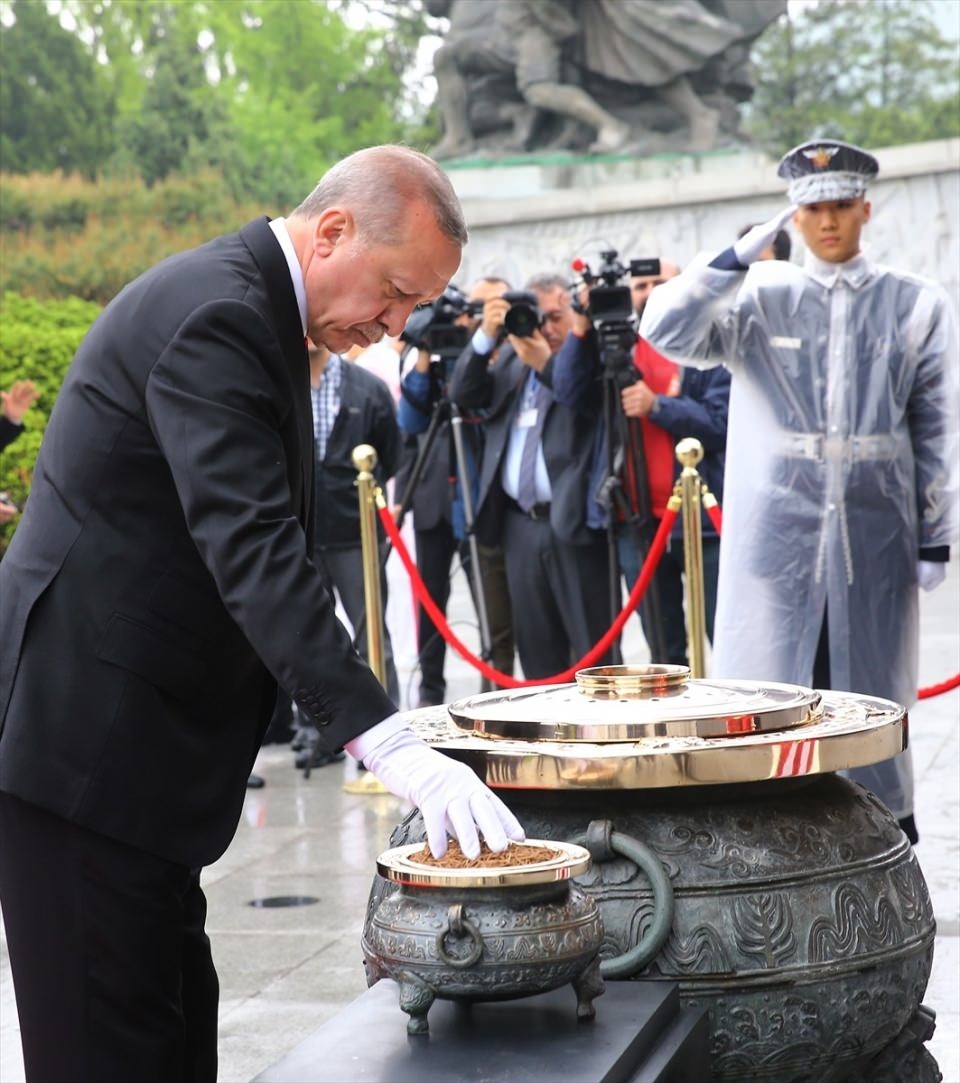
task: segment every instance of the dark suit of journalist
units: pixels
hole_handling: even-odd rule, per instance
[[[57,991],[42,1010],[63,1013],[64,1027],[90,1010],[81,992],[58,980],[58,959],[91,948],[78,928],[80,912],[100,914],[96,957],[112,1026],[122,1027],[126,1049],[141,1017],[155,1020],[126,1078],[178,1079],[189,1062],[204,1079],[216,1073],[216,979],[202,926],[205,907],[198,870],[223,854],[236,828],[249,774],[282,681],[319,729],[321,742],[332,751],[396,709],[351,645],[307,552],[312,492],[313,438],[304,324],[284,253],[266,219],[164,262],[128,286],[103,312],[83,341],[60,392],[38,460],[27,507],[0,570],[0,850],[8,854],[43,835],[50,907],[56,908],[56,937],[28,940],[33,914],[22,914],[12,873],[0,879],[6,923],[20,922],[21,980],[17,993],[22,1014],[38,1001],[30,986]],[[123,867],[123,882],[142,881],[140,896],[75,898],[57,886],[58,869],[89,860],[89,844],[104,839],[95,860]],[[114,948],[133,909],[157,915],[155,943],[144,944],[136,962]],[[101,1078],[94,1050],[71,1078]],[[184,1038],[174,1017],[181,1000],[188,1019]],[[170,912],[178,913],[182,937],[171,935]],[[170,1019],[164,1042],[152,1041]]]
[[[540,444],[549,482],[550,497],[529,514],[504,489],[503,481],[509,441],[520,420],[526,386],[533,372],[506,343],[494,364],[470,345],[459,358],[451,381],[450,396],[463,410],[487,409],[476,519],[477,540],[486,545],[503,544],[518,653],[526,678],[546,677],[562,671],[594,645],[610,625],[607,593],[608,559],[604,534],[588,527],[585,522],[590,468],[596,435],[596,414],[585,405],[583,413],[555,402],[550,392],[552,358],[538,378],[548,392]]]

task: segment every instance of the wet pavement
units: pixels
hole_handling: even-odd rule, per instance
[[[343,783],[357,775],[352,760],[317,769],[305,780],[288,747],[270,746],[261,752],[256,769],[267,782],[263,790],[249,790],[237,834],[225,856],[202,877],[209,900],[208,928],[221,981],[220,1078],[225,1083],[246,1083],[366,989],[358,941],[376,858],[408,806],[390,795],[355,795],[343,791]],[[933,972],[924,1002],[937,1012],[937,1031],[928,1047],[937,1059],[946,1083],[960,1083],[960,804],[960,690],[919,702],[910,715],[916,779],[916,816],[921,839],[916,851],[931,892],[938,927]],[[941,680],[960,670],[960,565],[952,562],[946,584],[922,599],[921,686]],[[0,1081],[18,1083],[24,1079],[17,1021],[5,941],[0,937]],[[402,581],[395,580],[390,612],[405,707],[416,701],[416,680],[409,648],[409,597]],[[475,623],[462,576],[455,576],[449,614],[467,645],[477,645]],[[480,680],[466,663],[455,657],[447,659],[448,700],[477,692]],[[636,618],[628,622],[623,655],[631,663],[649,660]],[[295,905],[262,905],[276,899],[292,900]],[[370,1036],[357,1034],[358,1046]],[[398,1008],[397,1026],[405,1025]]]

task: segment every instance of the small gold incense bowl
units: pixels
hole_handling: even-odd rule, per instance
[[[593,999],[604,991],[598,963],[604,934],[597,904],[571,880],[589,869],[592,858],[584,847],[564,842],[529,840],[512,845],[519,848],[547,848],[553,855],[541,861],[496,866],[454,867],[423,863],[424,843],[405,845],[381,853],[377,863],[379,876],[399,885],[399,890],[382,899],[365,927],[362,943],[369,985],[385,976],[398,982],[400,1008],[409,1015],[408,1034],[428,1033],[427,1012],[436,998],[468,1002],[513,999],[545,992],[571,982],[577,995],[577,1018],[594,1018]]]

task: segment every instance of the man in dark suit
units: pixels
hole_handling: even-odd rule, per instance
[[[126,287],[102,313],[77,352],[55,407],[36,466],[29,502],[0,571],[0,890],[28,1077],[32,1080],[215,1080],[217,983],[206,936],[199,870],[222,855],[236,827],[251,767],[281,684],[317,726],[327,749],[346,747],[393,791],[421,807],[434,853],[444,853],[448,829],[476,854],[479,828],[494,849],[523,833],[509,812],[469,769],[426,747],[405,726],[337,619],[320,574],[310,559],[313,438],[305,335],[337,352],[400,332],[415,304],[438,296],[458,266],[466,232],[456,195],[435,162],[406,148],[377,146],[335,165],[287,220],[261,221],[159,264]]]
[[[540,325],[527,336],[510,335],[491,364],[511,302],[500,296],[485,303],[480,327],[457,363],[449,395],[463,410],[487,409],[476,523],[478,541],[491,545],[502,539],[513,614],[515,638],[523,672],[526,678],[548,677],[562,671],[594,645],[607,629],[609,617],[606,595],[608,557],[603,534],[586,526],[587,485],[596,435],[596,411],[585,400],[583,411],[554,401],[551,376],[554,356],[572,325],[573,314],[566,282],[556,275],[540,275],[527,283],[539,306]]]
[[[473,569],[463,488],[465,483],[457,461],[451,422],[444,419],[437,428],[412,497],[417,565],[426,589],[444,615],[449,600],[451,568],[454,556],[458,556],[476,605],[476,586],[482,587],[490,636],[490,662],[499,672],[513,673],[514,649],[510,602],[500,545],[478,547],[479,569]],[[402,381],[398,417],[401,429],[407,434],[409,455],[397,473],[395,498],[400,504],[409,485],[417,454],[427,444],[433,409],[442,409],[448,397],[448,383],[457,357],[434,360],[428,351],[420,349],[415,362]],[[421,673],[419,706],[444,703],[446,687],[444,672],[447,645],[424,607],[418,609],[418,659]],[[461,428],[466,473],[475,507],[478,465],[482,455],[483,434],[477,418],[468,416]],[[474,282],[467,295],[467,301],[480,305],[510,289],[507,281],[490,275]],[[470,311],[457,316],[454,322],[471,334],[480,323]],[[480,690],[492,687],[485,677]]]

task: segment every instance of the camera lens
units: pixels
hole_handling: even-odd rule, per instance
[[[540,322],[540,312],[535,308],[522,302],[511,306],[504,318],[504,326],[509,334],[524,338],[530,336],[538,329]]]

